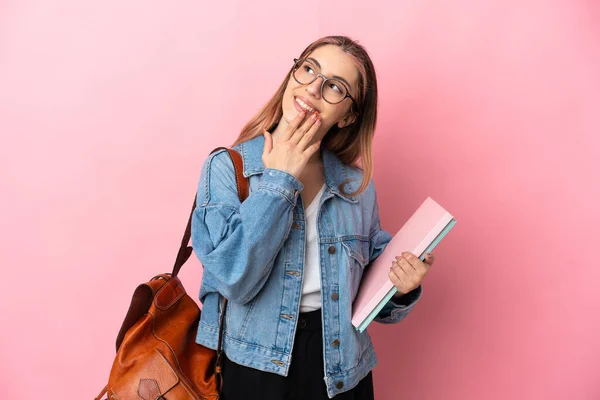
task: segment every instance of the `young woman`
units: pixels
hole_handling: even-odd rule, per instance
[[[250,179],[250,195],[242,204],[238,199],[233,162],[225,150],[214,153],[207,159],[202,170],[192,228],[193,248],[205,268],[199,297],[204,305],[196,342],[217,349],[219,315],[222,296],[229,300],[225,317],[223,349],[226,356],[223,367],[223,400],[337,399],[344,400],[374,399],[371,371],[377,362],[369,335],[355,330],[351,323],[351,310],[364,270],[380,254],[392,237],[381,228],[375,189],[371,178],[372,162],[371,152],[377,113],[377,85],[374,67],[365,49],[347,37],[324,37],[311,44],[297,59],[274,96],[246,126],[233,146],[243,157],[243,174]],[[432,254],[423,262],[409,252],[398,255],[388,275],[399,292],[381,311],[376,320],[383,323],[398,323],[409,313],[421,295],[421,283],[434,259]]]

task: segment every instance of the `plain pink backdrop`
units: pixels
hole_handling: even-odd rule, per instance
[[[312,0],[297,2],[102,1],[0,1],[0,72],[1,286],[0,396],[9,399],[91,399],[104,386],[114,355],[114,341],[135,286],[159,272],[170,271],[205,157],[213,147],[231,144],[244,124],[272,94],[304,47],[319,36],[347,33],[369,49],[379,74],[380,118],[374,145],[374,165],[384,229],[396,230],[428,195],[454,213],[459,223],[437,250],[438,259],[424,285],[424,297],[412,315],[400,325],[371,327],[380,362],[374,373],[377,399],[485,400],[506,399],[600,399],[600,265],[597,242],[600,237],[600,72],[600,7],[598,2],[581,0],[405,1]],[[195,258],[183,269],[182,278],[190,294],[196,298],[202,271]]]

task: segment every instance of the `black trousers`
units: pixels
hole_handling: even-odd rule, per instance
[[[292,363],[287,377],[242,366],[235,363],[225,357],[223,364],[223,377],[222,400],[324,400],[329,399],[324,381],[323,341],[320,310],[312,312],[300,314],[292,356]],[[357,386],[349,391],[341,393],[334,397],[335,400],[374,400],[374,395],[372,373],[369,373]]]

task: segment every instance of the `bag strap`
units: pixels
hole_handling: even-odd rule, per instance
[[[240,154],[235,150],[224,147],[217,147],[210,154],[223,149],[227,150],[233,162],[235,173],[238,196],[241,203],[249,196],[249,181],[243,174],[243,160]],[[188,260],[193,250],[189,243],[191,236],[191,225],[194,211],[196,207],[196,195],[194,199],[193,205],[180,246],[171,276],[176,277],[184,263]],[[224,318],[227,305],[227,299],[223,298],[222,311],[219,320],[219,330],[217,354],[217,358],[215,364],[215,372],[218,377],[218,385],[221,386],[222,380],[220,377],[222,370],[221,366],[222,358],[222,345]],[[94,400],[100,400],[103,395],[107,393],[108,385],[106,385]],[[120,343],[118,342],[117,347],[117,352]]]
[[[241,155],[235,150],[223,147],[218,147],[211,152],[210,154],[225,148],[228,152],[233,162],[236,178],[236,185],[240,202],[243,202],[249,196],[249,183],[247,178],[243,174],[243,161]],[[172,272],[173,277],[177,276],[182,266],[189,258],[194,249],[189,244],[191,236],[191,227],[193,214],[196,207],[196,196],[194,199],[193,205],[181,243]]]
[[[223,149],[227,150],[233,162],[236,180],[237,191],[240,202],[242,202],[249,196],[249,181],[243,174],[243,160],[240,154],[235,150],[223,147],[217,147],[210,154]],[[191,236],[191,225],[194,211],[196,207],[196,195],[190,215],[172,272],[173,277],[177,276],[182,266],[189,258],[194,249],[189,244]],[[217,356],[215,364],[215,371],[218,377],[221,374],[223,330],[225,313],[227,308],[227,299],[223,297],[222,307],[222,311],[219,318],[219,330],[218,337]]]
[[[108,387],[108,385],[106,385],[102,390],[100,394],[93,399],[96,400],[101,400],[102,396],[107,393]]]

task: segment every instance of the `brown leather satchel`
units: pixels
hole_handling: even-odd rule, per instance
[[[197,344],[195,339],[201,311],[194,301],[189,297],[177,276],[181,267],[189,258],[193,250],[188,244],[191,236],[191,223],[196,201],[193,206],[172,272],[158,275],[147,282],[138,286],[134,293],[131,304],[116,340],[117,353],[110,372],[108,384],[96,398],[98,400],[106,393],[110,400],[142,399],[147,400],[168,399],[208,399],[215,400],[219,398],[222,379],[221,367],[223,324],[227,301],[223,300],[222,312],[220,316],[218,346],[216,351]],[[239,198],[242,203],[249,194],[249,182],[243,175],[243,163],[240,154],[235,150],[227,149],[233,161]],[[225,148],[219,147],[212,152]]]

